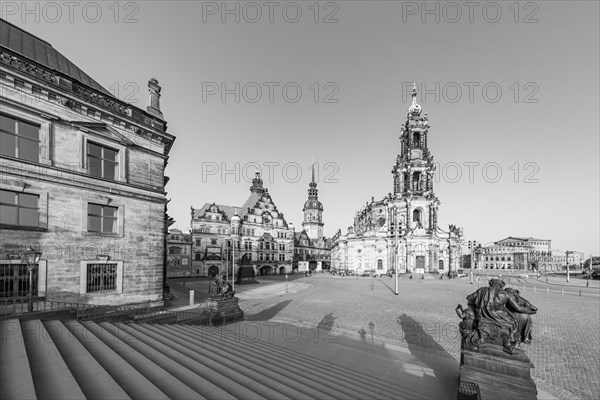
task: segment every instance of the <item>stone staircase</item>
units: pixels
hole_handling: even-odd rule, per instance
[[[410,399],[426,398],[423,394],[344,366],[338,365],[276,344],[239,335],[233,340],[220,328],[202,326],[81,321],[50,321],[9,319],[0,321],[0,399],[156,399],[160,398],[211,399]]]

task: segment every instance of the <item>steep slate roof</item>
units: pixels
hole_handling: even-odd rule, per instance
[[[248,208],[252,209],[260,199],[262,197],[256,193],[251,193],[248,198],[241,207],[237,207],[219,204],[213,203],[206,203],[199,209],[194,209],[194,217],[200,217],[213,205],[217,206],[221,212],[225,213],[229,220],[234,214],[237,209],[238,216],[241,218],[248,214]]]
[[[418,377],[411,374],[401,377],[392,369],[394,362],[386,353],[373,363],[372,352],[380,350],[373,346],[357,354],[353,348],[339,348],[335,342],[319,344],[311,337],[299,337],[302,345],[293,350],[295,342],[291,340],[283,344],[269,342],[266,334],[258,338],[248,335],[226,336],[234,332],[228,329],[199,326],[121,323],[82,321],[49,321],[12,319],[0,321],[2,336],[0,343],[0,399],[34,399],[38,398],[69,399],[103,398],[108,399],[216,399],[220,400],[247,399],[418,399],[440,397],[440,393],[426,395],[419,387],[418,392],[406,386],[406,381],[414,382]],[[327,352],[340,363],[332,363],[310,353],[319,349]],[[240,332],[255,332],[259,324],[251,324],[254,330],[243,328]],[[404,364],[412,370],[419,370],[418,365]]]
[[[47,67],[65,75],[72,79],[101,92],[108,95],[113,96],[110,92],[103,87],[63,55],[55,49],[47,42],[4,20],[0,19],[0,46],[4,47],[41,65]]]

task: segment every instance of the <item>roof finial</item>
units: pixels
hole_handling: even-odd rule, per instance
[[[312,174],[311,183],[315,183],[315,179],[314,164],[314,158],[312,158],[312,162],[311,167]]]
[[[421,106],[416,102],[417,92],[417,88],[416,83],[413,82],[412,104],[409,108],[409,113],[420,114],[421,110]]]

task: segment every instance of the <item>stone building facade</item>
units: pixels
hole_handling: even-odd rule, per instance
[[[186,234],[178,229],[171,229],[168,234],[167,239],[167,264],[166,269],[167,277],[180,277],[193,275],[192,264],[192,245],[191,234]]]
[[[250,188],[250,197],[239,207],[209,203],[198,209],[191,208],[191,219],[193,254],[192,267],[197,276],[214,276],[221,273],[229,277],[238,272],[239,267],[252,266],[256,275],[266,275],[292,273],[294,227],[285,220],[283,213],[279,211],[268,190],[264,187],[260,173],[256,172]]]
[[[393,178],[393,191],[380,200],[371,199],[356,214],[353,225],[349,227],[345,235],[340,231],[332,238],[331,257],[333,269],[351,270],[358,274],[368,271],[383,273],[397,269],[402,273],[447,272],[458,269],[461,254],[460,245],[462,230],[451,224],[447,232],[438,227],[438,209],[440,202],[433,192],[434,173],[435,167],[428,146],[429,127],[427,114],[422,114],[421,106],[416,103],[416,86],[413,90],[412,103],[408,111],[406,121],[401,130],[401,149],[392,170]]]
[[[0,113],[1,123],[0,236],[0,297],[10,299],[28,296],[27,266],[22,261],[23,251],[30,246],[43,254],[34,269],[33,294],[51,300],[65,300],[97,304],[118,304],[147,301],[162,302],[165,237],[165,168],[169,151],[176,138],[167,132],[167,124],[160,110],[160,87],[154,78],[149,83],[151,105],[145,110],[119,100],[45,41],[7,22],[0,20]]]
[[[574,251],[567,254],[567,251],[552,250],[551,245],[551,240],[528,237],[508,237],[490,245],[483,247],[478,266],[481,269],[514,269],[548,271],[561,271],[566,269],[567,265],[579,268],[583,256],[582,253]]]

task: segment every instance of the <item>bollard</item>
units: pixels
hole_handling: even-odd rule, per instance
[[[565,288],[561,289],[562,295],[564,295],[564,289]]]
[[[523,286],[523,291],[524,293],[526,288],[524,284]]]
[[[189,305],[194,305],[194,290],[190,290],[189,293]]]
[[[549,293],[549,287],[547,287],[547,293]]]
[[[534,286],[534,294],[536,291],[536,286]]]
[[[581,298],[581,290],[579,290],[579,295]]]

